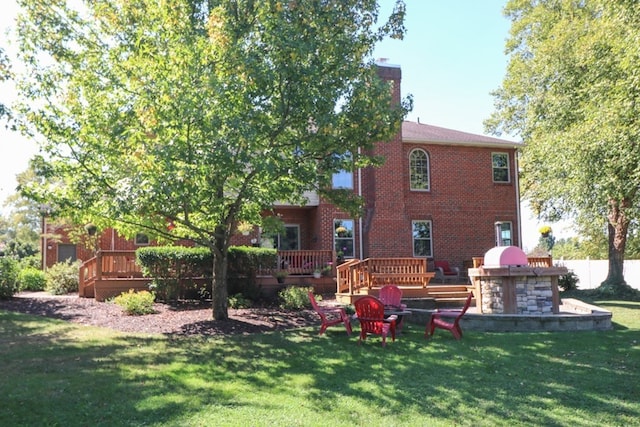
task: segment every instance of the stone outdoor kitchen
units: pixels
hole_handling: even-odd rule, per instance
[[[468,270],[476,291],[478,309],[481,313],[490,314],[521,314],[525,315],[540,314],[558,314],[560,302],[558,291],[558,280],[559,276],[567,273],[567,269],[563,267],[540,267],[528,265],[527,255],[519,248],[512,246],[501,246],[490,249],[484,256],[484,264],[480,267]]]

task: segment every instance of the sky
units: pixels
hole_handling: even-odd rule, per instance
[[[378,45],[374,54],[375,58],[385,58],[389,64],[399,65],[402,70],[402,95],[412,94],[414,101],[413,111],[407,116],[409,120],[477,134],[485,134],[483,123],[493,112],[493,99],[490,93],[500,87],[508,60],[503,52],[511,23],[501,13],[507,0],[405,0],[407,11],[405,22],[406,34],[403,40],[386,40]],[[0,125],[0,145],[4,154],[0,158],[0,202],[15,191],[16,184],[15,175],[27,169],[28,161],[37,151],[36,145]],[[0,45],[10,52],[15,48],[9,44],[4,30],[13,26],[13,21],[17,13],[17,6],[14,0],[3,0],[3,12],[0,16]],[[534,248],[539,235],[537,231],[541,223],[533,218],[529,210],[523,205],[522,220],[523,244],[525,250]],[[8,103],[13,91],[5,84],[0,87],[0,102]],[[394,0],[380,0],[381,17],[390,14]],[[563,227],[554,227],[554,233],[558,238],[570,232]]]

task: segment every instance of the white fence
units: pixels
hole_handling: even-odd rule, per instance
[[[592,289],[597,287],[606,279],[608,272],[608,260],[554,260],[554,264],[565,266],[579,277],[578,289]],[[636,289],[640,289],[640,260],[628,260],[624,262],[624,278],[629,285]]]

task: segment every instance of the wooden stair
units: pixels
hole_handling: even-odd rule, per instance
[[[463,284],[451,285],[440,285],[435,284],[428,286],[429,296],[434,298],[436,302],[436,306],[440,308],[445,307],[455,307],[464,305],[467,297],[472,288],[470,285]]]
[[[453,307],[459,305],[463,305],[472,286],[465,284],[429,284],[426,288],[415,286],[399,286],[403,293],[402,299],[415,299],[420,298],[433,299],[437,307]],[[380,287],[373,287],[371,288],[361,288],[360,293],[351,295],[347,293],[336,294],[336,298],[340,303],[351,304],[360,297],[367,295],[378,296]]]

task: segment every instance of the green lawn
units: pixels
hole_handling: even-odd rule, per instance
[[[359,347],[356,334],[348,339],[343,328],[331,327],[325,336],[317,336],[317,329],[308,328],[253,336],[238,336],[216,339],[185,338],[173,339],[158,335],[132,335],[42,318],[0,311],[0,425],[94,426],[99,425],[254,426],[360,425],[364,426],[471,425],[591,426],[640,425],[640,303],[616,301],[595,302],[614,312],[615,330],[604,332],[539,333],[493,333],[467,332],[462,341],[454,341],[450,334],[438,330],[433,340],[424,340],[422,326],[408,324],[397,341],[382,349],[379,338],[371,338]]]

